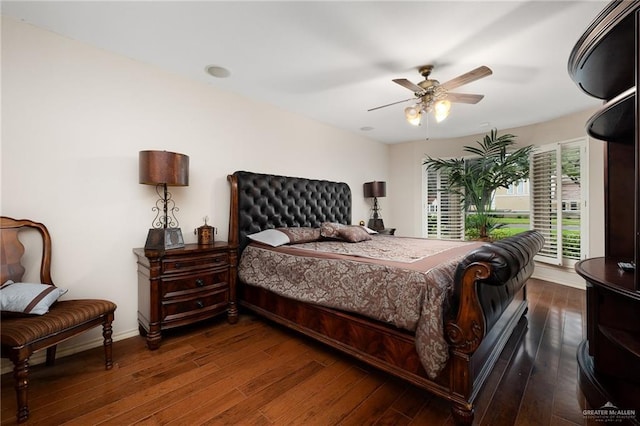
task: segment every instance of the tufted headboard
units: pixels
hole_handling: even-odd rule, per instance
[[[240,253],[248,243],[246,235],[270,228],[287,227],[319,227],[324,221],[351,224],[351,191],[346,183],[255,173],[243,171],[237,171],[228,177],[231,187],[231,195],[229,229],[229,241],[233,244],[238,244]]]

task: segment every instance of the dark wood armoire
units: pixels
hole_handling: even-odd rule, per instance
[[[587,336],[578,349],[578,378],[580,390],[584,395],[589,409],[614,406],[622,410],[636,410],[634,415],[623,420],[629,423],[640,423],[640,275],[637,270],[625,270],[619,266],[619,261],[638,264],[640,249],[640,147],[638,126],[640,106],[636,92],[639,79],[640,59],[640,1],[612,1],[594,20],[576,44],[569,58],[569,73],[580,89],[592,96],[603,100],[603,104],[587,123],[587,131],[590,136],[605,141],[605,256],[583,260],[576,265],[576,271],[587,281]],[[597,203],[601,200],[590,200]]]

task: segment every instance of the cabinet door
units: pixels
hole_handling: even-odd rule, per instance
[[[636,291],[640,291],[640,271],[637,270],[640,265],[640,96],[638,92],[640,84],[640,9],[636,11],[636,65],[635,63],[636,76],[635,82],[636,88],[636,100],[635,139],[635,218],[635,252],[634,259],[637,266],[635,273],[635,287]]]
[[[605,255],[612,258],[629,261],[634,259],[635,233],[631,231],[635,228],[635,208],[634,203],[629,202],[630,194],[634,194],[636,190],[635,149],[635,144],[629,143],[608,143],[606,150],[605,187]]]

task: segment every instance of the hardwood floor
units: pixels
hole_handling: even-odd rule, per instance
[[[60,359],[53,368],[38,365],[31,368],[29,394],[30,413],[29,425],[157,424],[330,425],[452,425],[449,403],[343,355],[264,320],[244,313],[237,325],[229,325],[222,319],[182,330],[165,337],[158,351],[147,351],[143,337],[131,338],[114,343],[114,369],[104,371],[101,347]],[[585,291],[537,280],[530,280],[528,324],[511,338],[477,400],[475,423],[482,425],[568,425],[584,423],[577,383],[576,349],[584,334],[585,314]],[[1,425],[14,424],[16,404],[12,376],[6,373],[1,379]]]

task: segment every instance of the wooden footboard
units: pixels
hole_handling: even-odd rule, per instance
[[[240,306],[306,335],[450,401],[457,423],[471,424],[473,420],[473,403],[509,338],[520,322],[527,308],[525,283],[533,271],[533,257],[541,248],[543,240],[539,233],[530,231],[498,242],[484,245],[468,254],[456,269],[452,307],[445,323],[446,338],[450,346],[450,359],[446,366],[435,379],[428,379],[415,348],[415,339],[413,334],[384,323],[353,314],[298,301],[281,296],[264,289],[238,282],[238,301]],[[340,223],[350,223],[350,194],[343,184],[332,185],[325,181],[310,181],[305,179],[237,172],[229,177],[231,185],[230,242],[239,247],[240,253],[246,242],[246,233],[260,230],[256,223],[272,223],[261,216],[252,221],[250,211],[262,215],[260,207],[273,202],[259,197],[266,192],[271,197],[292,181],[290,188],[327,187],[331,196],[348,192],[349,202],[348,215],[337,214]],[[315,211],[308,217],[286,218],[286,211],[299,209],[284,209],[277,213],[277,221],[286,224],[290,222],[303,226],[316,226],[323,221],[336,221],[335,214]],[[295,194],[288,192],[287,200],[278,200],[274,205],[295,205]],[[272,179],[277,189],[264,191]],[[258,189],[252,188],[253,182],[257,182]],[[306,198],[305,207],[311,202]]]
[[[454,410],[459,417],[473,415],[473,402],[510,336],[527,309],[526,294],[526,282],[534,270],[534,257],[543,246],[545,240],[538,231],[528,231],[493,243],[489,243],[467,254],[458,266],[455,277],[453,301],[454,313],[452,319],[446,321],[445,327],[446,337],[450,346],[450,392],[454,397],[465,399],[468,403],[455,406]]]

